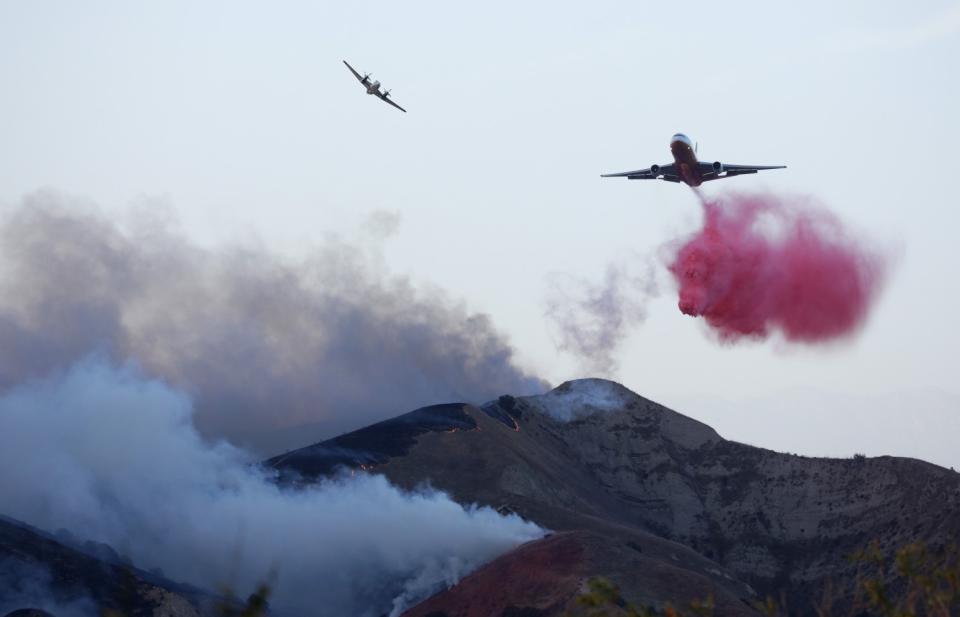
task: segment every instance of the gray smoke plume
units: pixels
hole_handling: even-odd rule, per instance
[[[568,275],[554,274],[549,279],[545,314],[554,326],[558,336],[557,346],[561,350],[574,354],[586,370],[595,375],[609,376],[617,369],[615,352],[629,329],[645,320],[647,302],[657,291],[653,269],[649,262],[637,259],[636,263],[646,263],[639,270],[625,261],[608,264],[603,280],[597,283]]]
[[[196,404],[195,426],[207,437],[225,437],[265,454],[308,443],[428,404],[453,401],[482,402],[502,393],[528,394],[545,390],[546,384],[514,365],[513,350],[486,315],[472,313],[441,291],[420,289],[405,278],[391,275],[376,254],[335,238],[325,238],[310,256],[298,261],[284,260],[260,247],[242,246],[209,251],[191,242],[162,216],[141,216],[122,227],[89,208],[82,208],[52,193],[31,195],[0,221],[0,390],[66,367],[95,350],[117,361],[131,360],[189,394]],[[381,237],[391,234],[400,220],[385,213],[371,221],[369,233]]]
[[[189,397],[130,368],[115,368],[102,358],[93,357],[53,377],[10,389],[0,399],[0,508],[3,513],[47,530],[64,528],[93,541],[107,543],[145,569],[160,568],[168,577],[217,591],[226,585],[243,597],[273,573],[271,604],[278,614],[374,617],[394,615],[519,543],[543,536],[541,529],[512,515],[505,518],[489,508],[463,508],[443,494],[427,489],[408,494],[390,485],[383,477],[363,474],[328,481],[313,489],[298,491],[278,487],[264,471],[246,464],[246,454],[223,442],[211,445],[194,430]],[[24,586],[25,593],[41,593],[32,586]]]

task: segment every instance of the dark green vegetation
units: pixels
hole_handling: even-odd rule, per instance
[[[872,543],[869,548],[852,556],[851,560],[873,573],[865,572],[858,576],[852,589],[835,597],[828,593],[813,606],[818,617],[838,617],[848,615],[860,617],[914,617],[921,615],[928,617],[955,617],[960,615],[960,549],[956,544],[934,553],[923,544],[911,544],[899,549],[889,561],[877,543]],[[588,590],[576,598],[574,607],[565,617],[711,617],[715,611],[712,597],[690,603],[687,607],[677,608],[669,604],[661,610],[654,607],[639,607],[624,600],[618,587],[604,578],[594,578],[587,581]],[[756,611],[769,617],[788,616],[796,612],[769,596],[765,601],[755,604]]]

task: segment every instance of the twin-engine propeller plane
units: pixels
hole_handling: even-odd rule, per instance
[[[381,85],[378,81],[371,81],[369,72],[362,76],[355,70],[344,60],[343,62],[351,72],[360,82],[366,89],[367,94],[374,95],[378,97],[385,102],[406,113],[406,110],[389,98],[390,94],[390,90],[384,91],[379,90]]]
[[[786,168],[786,166],[762,166],[726,164],[719,161],[711,163],[697,161],[695,146],[686,135],[678,133],[671,138],[670,148],[675,162],[662,165],[655,164],[648,168],[639,170],[618,173],[604,174],[600,177],[625,177],[629,179],[660,179],[671,182],[683,182],[692,187],[698,187],[704,182],[747,174],[752,174],[762,170]]]

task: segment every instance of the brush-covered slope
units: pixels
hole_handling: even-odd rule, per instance
[[[12,519],[0,516],[0,615],[23,609],[40,609],[74,615],[113,614],[134,617],[197,617],[200,604],[212,604],[210,597],[193,588],[166,580],[160,575],[139,570],[129,565],[108,546],[88,542],[71,546],[72,538],[60,539]]]
[[[459,404],[427,408],[267,461],[287,479],[307,483],[339,466],[386,475],[392,482],[411,488],[425,481],[450,493],[457,501],[507,508],[554,531],[583,532],[599,546],[595,554],[609,557],[585,559],[570,592],[590,576],[603,574],[621,586],[627,599],[642,604],[683,603],[706,591],[717,597],[719,615],[747,611],[756,589],[761,595],[786,593],[791,606],[804,611],[828,583],[841,590],[851,587],[857,568],[847,556],[875,539],[886,552],[909,542],[923,541],[935,547],[960,538],[960,474],[916,460],[890,457],[846,459],[811,458],[778,453],[725,440],[707,426],[643,398],[615,383],[599,379],[568,382],[545,395],[519,398],[504,396],[480,408]],[[669,565],[704,584],[691,584],[681,576],[671,585],[653,580],[650,573]],[[528,607],[559,615],[548,597]],[[628,559],[630,543],[638,545],[645,561],[633,563]],[[447,610],[450,617],[473,613]]]

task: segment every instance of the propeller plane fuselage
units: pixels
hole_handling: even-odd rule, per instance
[[[406,110],[389,98],[391,91],[382,91],[380,82],[375,80],[371,81],[369,72],[362,76],[351,66],[344,60],[344,63],[351,72],[360,82],[364,87],[367,94],[376,96],[385,102],[396,108],[406,113]]]

